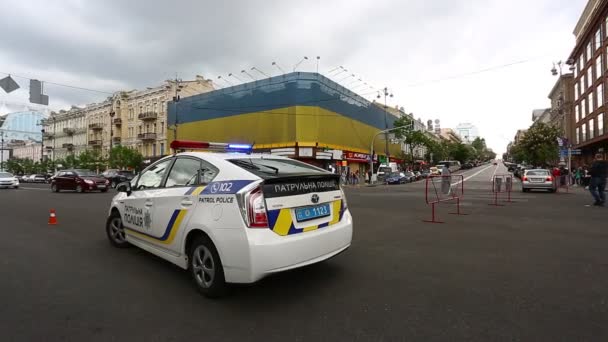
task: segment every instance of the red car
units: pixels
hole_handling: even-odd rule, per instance
[[[87,170],[73,169],[75,170],[67,170],[59,171],[53,178],[51,182],[51,190],[54,192],[58,192],[62,190],[74,190],[80,193],[88,191],[96,191],[107,192],[109,185],[109,181],[103,177],[91,171]]]

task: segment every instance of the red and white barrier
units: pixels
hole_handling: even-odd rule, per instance
[[[426,177],[425,196],[425,200],[427,204],[431,205],[432,209],[432,216],[431,220],[423,220],[423,222],[434,223],[443,223],[445,222],[436,220],[435,209],[435,205],[443,202],[452,201],[456,201],[457,208],[457,212],[449,214],[462,215],[467,215],[460,212],[460,200],[463,196],[464,190],[464,175],[451,175],[447,176],[437,175]]]

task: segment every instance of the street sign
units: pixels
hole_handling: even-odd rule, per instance
[[[572,155],[581,155],[582,153],[581,149],[572,149],[571,152]]]

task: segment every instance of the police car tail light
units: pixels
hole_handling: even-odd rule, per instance
[[[340,189],[342,200],[342,210],[344,210],[348,208],[347,203],[346,197],[344,191],[342,187],[340,187]]]
[[[248,224],[250,228],[268,228],[268,220],[264,198],[262,193],[261,188],[257,188],[251,192],[247,198]]]

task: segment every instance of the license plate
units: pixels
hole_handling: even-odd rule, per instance
[[[530,181],[533,182],[542,182],[545,180],[542,178],[531,178]]]
[[[107,187],[104,185],[97,185],[97,188],[101,189],[105,189]]]
[[[296,216],[296,220],[299,222],[306,221],[318,218],[325,217],[330,215],[330,208],[329,204],[323,204],[321,205],[308,207],[300,208],[295,209]]]

